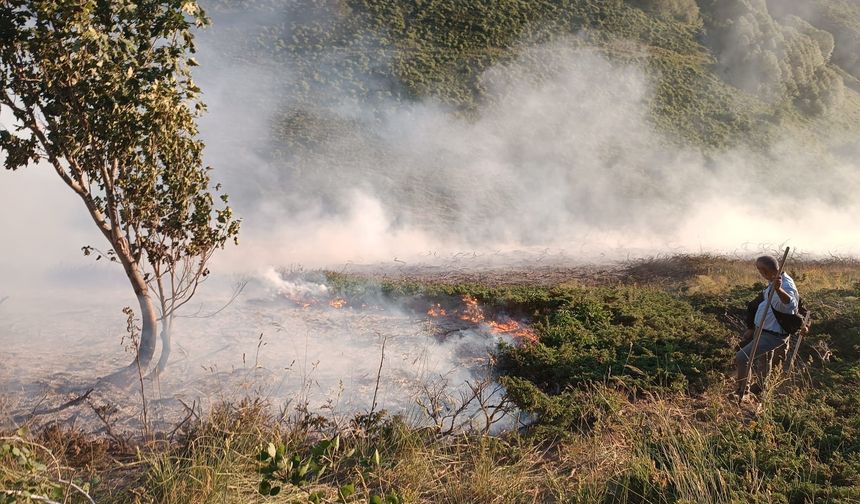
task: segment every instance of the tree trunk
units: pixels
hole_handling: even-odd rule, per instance
[[[154,356],[156,346],[157,314],[151,298],[147,292],[137,294],[141,312],[141,329],[139,345],[137,352],[136,359],[129,365],[137,371],[137,366],[139,366],[142,373],[146,373]]]
[[[161,337],[162,347],[160,357],[158,362],[152,370],[152,376],[159,376],[165,369],[169,359],[171,352],[172,320],[167,320],[162,323]]]
[[[134,263],[127,262],[120,257],[122,263],[138,299],[140,310],[141,329],[138,346],[135,350],[135,356],[130,364],[101,380],[120,385],[127,385],[134,379],[145,375],[154,356],[156,345],[156,334],[158,322],[157,312],[151,298],[146,284],[140,271]]]

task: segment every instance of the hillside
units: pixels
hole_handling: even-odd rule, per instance
[[[504,65],[522,56],[525,48],[559,41],[597,48],[614,60],[642,66],[655,86],[649,104],[650,119],[674,141],[713,149],[747,143],[761,148],[790,131],[798,131],[810,138],[833,137],[838,131],[846,136],[855,131],[860,117],[860,50],[860,5],[844,0],[801,2],[752,0],[708,1],[679,0],[479,1],[444,0],[429,2],[397,0],[354,1],[215,0],[207,3],[217,28],[234,25],[245,16],[263,23],[238,28],[246,45],[234,49],[251,52],[263,60],[289,68],[294,79],[283,90],[291,105],[284,111],[279,132],[291,146],[314,142],[338,129],[317,110],[325,97],[337,96],[364,103],[401,102],[432,99],[467,115],[491,98],[481,76],[492,66]]]
[[[260,203],[236,210],[240,213],[266,212],[266,219],[290,220],[292,230],[316,220],[335,226],[358,219],[388,235],[417,235],[426,249],[525,246],[569,248],[586,236],[601,249],[637,242],[652,251],[671,241],[690,251],[701,243],[678,235],[678,229],[699,227],[711,210],[697,195],[720,197],[714,205],[728,209],[727,222],[757,210],[751,205],[763,185],[785,198],[771,200],[770,216],[798,207],[827,211],[822,220],[835,223],[855,199],[860,99],[853,48],[858,40],[852,24],[860,11],[853,3],[821,3],[820,9],[798,11],[761,1],[701,2],[545,1],[254,1],[206,3],[214,25],[201,33],[200,83],[217,120],[216,165],[251,166],[231,185],[238,201]],[[704,245],[707,250],[732,250],[737,244],[761,239],[773,243],[798,234],[789,222],[768,222],[760,227],[779,230],[766,238],[738,229],[725,230],[726,241]],[[836,229],[827,244],[803,237],[817,253],[836,250],[846,242]],[[244,127],[230,128],[235,118],[242,118]]]
[[[197,33],[199,67],[194,75],[210,111],[201,120],[201,139],[243,222],[242,246],[230,265],[238,285],[227,304],[190,306],[178,331],[182,344],[166,373],[138,379],[130,388],[92,381],[99,369],[116,364],[118,342],[136,341],[133,314],[116,330],[99,330],[107,310],[59,306],[18,315],[1,296],[3,330],[11,337],[0,397],[0,503],[404,503],[857,504],[860,494],[860,259],[827,248],[856,240],[860,111],[860,1],[838,0],[202,0],[214,26]],[[753,378],[758,390],[738,399],[735,365],[748,304],[766,285],[749,257],[774,250],[779,240],[792,240],[787,269],[813,316],[792,364]],[[97,296],[83,276],[71,278],[81,299]],[[726,247],[701,245],[708,235],[721,235]]]

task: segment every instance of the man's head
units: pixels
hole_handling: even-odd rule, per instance
[[[755,264],[762,277],[769,281],[774,280],[778,274],[779,270],[779,265],[777,260],[775,257],[768,255],[757,257]]]

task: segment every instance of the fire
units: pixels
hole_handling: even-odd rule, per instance
[[[490,321],[488,324],[491,329],[494,333],[508,334],[516,338],[521,339],[530,343],[537,343],[538,339],[537,334],[531,328],[525,327],[515,320],[509,320],[505,322]]]
[[[427,310],[427,315],[431,317],[442,317],[447,316],[446,310],[438,303],[432,306]]]
[[[494,332],[498,332],[505,333],[514,332],[520,328],[520,324],[513,320],[508,320],[507,322],[503,322],[491,321],[488,324]]]
[[[348,302],[344,299],[339,297],[338,298],[330,299],[329,304],[332,308],[339,309],[343,308],[347,303]]]
[[[464,295],[462,299],[465,306],[463,312],[459,319],[477,324],[479,324],[484,321],[485,317],[482,309],[478,304],[477,299],[468,295]]]
[[[459,317],[461,320],[486,327],[494,334],[506,334],[526,342],[533,343],[538,342],[538,336],[532,329],[512,319],[508,319],[504,321],[492,320],[487,320],[483,310],[476,299],[471,296],[465,295],[462,299],[464,307]],[[433,316],[440,316],[434,310],[435,307],[431,307],[427,314]],[[440,315],[445,315],[444,309]]]
[[[307,309],[318,304],[319,300],[307,296],[295,295],[285,295],[286,298],[296,306],[303,309]]]

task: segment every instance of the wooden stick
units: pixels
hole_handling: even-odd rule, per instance
[[[751,376],[755,356],[759,343],[761,335],[768,311],[769,310],[765,309],[760,320],[757,324],[747,368],[746,377],[746,384],[744,388],[748,387]],[[777,278],[781,277],[786,262],[790,247],[786,247],[782,260],[780,262]],[[774,294],[773,283],[771,281],[771,287],[766,300],[769,309]],[[738,403],[740,404],[746,394],[746,390],[743,390],[739,395]]]
[[[801,343],[810,319],[810,313],[807,313],[804,317],[802,326],[800,330],[798,331],[796,341],[790,351],[789,363],[788,368],[789,371],[793,370],[795,362],[796,357],[798,353],[799,349]]]
[[[62,405],[47,409],[37,410],[39,411],[34,410],[28,415],[21,415],[12,418],[15,423],[22,423],[35,417],[48,414],[56,413],[81,403],[87,399],[94,390],[94,388],[89,388],[85,393],[62,404]]]

